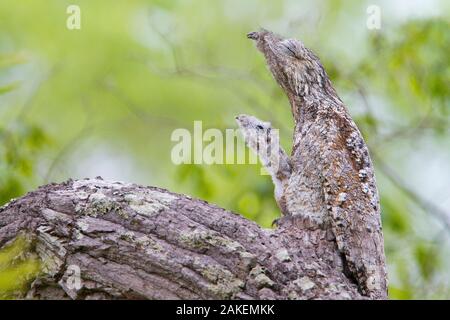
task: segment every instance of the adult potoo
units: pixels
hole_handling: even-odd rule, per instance
[[[248,33],[248,38],[255,40],[257,47],[264,55],[271,72],[288,97],[295,123],[292,154],[290,158],[292,170],[285,192],[287,210],[293,219],[307,220],[308,224],[331,231],[343,260],[345,274],[356,282],[361,293],[369,297],[382,299],[387,297],[387,287],[383,239],[380,215],[380,207],[373,167],[367,147],[361,134],[342,101],[338,96],[319,58],[300,41],[293,39],[284,39],[266,30]]]

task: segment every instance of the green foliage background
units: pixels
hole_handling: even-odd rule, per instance
[[[289,150],[293,125],[287,100],[270,76],[262,57],[245,37],[246,33],[262,26],[287,36],[300,38],[320,56],[337,89],[366,138],[374,158],[381,197],[390,285],[390,297],[396,299],[450,299],[449,249],[450,223],[450,118],[449,97],[450,7],[447,1],[369,1],[247,1],[131,0],[127,1],[85,0],[1,0],[0,6],[0,205],[45,183],[102,175],[109,179],[117,179],[158,186],[199,197],[240,213],[268,228],[278,214],[270,178],[259,174],[259,165],[174,165],[170,159],[172,131],[177,128],[193,129],[193,120],[203,120],[203,128],[235,128],[234,116],[241,113],[249,113],[270,121],[280,129],[283,145]],[[38,267],[34,258],[22,259],[17,248],[26,248],[27,241],[18,240],[16,244],[0,250],[0,297],[9,297],[34,276]],[[81,7],[82,30],[68,30],[66,9],[72,3]],[[381,6],[381,30],[370,30],[366,27],[367,7],[372,4]]]

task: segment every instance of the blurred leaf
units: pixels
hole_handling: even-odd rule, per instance
[[[41,265],[38,259],[30,251],[32,247],[30,239],[22,235],[20,235],[11,243],[0,250],[0,299],[14,298],[20,296],[24,291],[32,280],[36,278],[40,271]]]
[[[255,193],[251,192],[246,192],[248,193],[243,194],[239,200],[238,203],[239,212],[240,212],[250,219],[254,219],[256,216],[260,211],[260,201],[258,197]]]
[[[409,300],[413,298],[413,297],[410,290],[408,289],[401,288],[397,287],[389,286],[389,295],[390,299],[399,300]]]
[[[428,244],[421,242],[416,245],[415,252],[415,257],[418,263],[421,272],[423,276],[427,280],[429,280],[439,266],[439,255],[436,249],[433,245]]]
[[[409,223],[407,214],[405,214],[406,210],[402,207],[398,200],[398,198],[394,199],[387,197],[383,197],[381,202],[382,206],[382,212],[384,213],[383,218],[383,224],[385,228],[389,228],[393,230],[393,232],[400,234],[406,234],[409,230]]]
[[[19,82],[15,82],[4,86],[0,86],[0,95],[5,94],[9,92],[14,90],[14,89],[18,88],[20,83]]]

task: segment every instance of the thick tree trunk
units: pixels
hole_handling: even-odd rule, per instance
[[[202,201],[153,187],[91,179],[44,186],[0,209],[0,248],[25,233],[34,243],[34,249],[42,261],[44,268],[42,275],[34,281],[27,295],[28,298],[47,299],[69,298],[76,299],[144,298],[153,299],[361,299],[356,286],[342,271],[342,262],[332,241],[327,240],[327,235],[321,230],[304,231],[287,220],[276,230],[264,229],[239,215]]]

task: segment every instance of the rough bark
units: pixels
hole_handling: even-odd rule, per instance
[[[327,233],[319,230],[307,232],[287,220],[276,230],[265,229],[239,215],[203,201],[158,188],[118,182],[108,182],[99,178],[46,185],[7,205],[0,209],[0,248],[9,243],[20,234],[26,234],[34,243],[34,249],[42,261],[44,271],[31,285],[26,298],[43,299],[209,299],[362,299],[354,282],[343,274],[341,257],[337,255],[334,242],[327,239]],[[80,281],[77,286],[77,270],[79,270]]]

